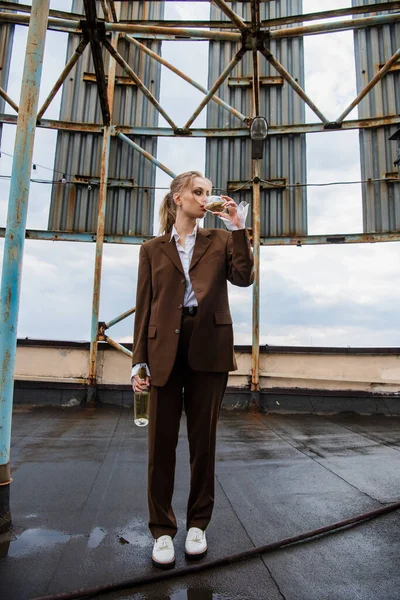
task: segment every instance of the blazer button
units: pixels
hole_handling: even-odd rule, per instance
[[[183,284],[187,281],[184,279],[182,279],[181,282]]]
[[[183,305],[181,304],[179,304],[178,309],[182,309],[183,307]]]
[[[176,329],[175,332],[177,334],[179,334],[180,330],[178,329]]]

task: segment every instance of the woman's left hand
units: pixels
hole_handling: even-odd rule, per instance
[[[236,225],[239,229],[242,228],[242,224],[238,216],[238,209],[237,205],[233,199],[227,196],[220,196],[225,202],[224,208],[228,210],[228,212],[214,212],[214,215],[222,217],[232,222],[232,224]]]

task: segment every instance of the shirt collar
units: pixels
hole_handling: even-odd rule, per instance
[[[175,225],[174,223],[172,228],[171,235],[169,242],[170,241],[172,241],[173,237],[177,242],[180,238],[180,236],[177,231],[175,227]],[[196,238],[199,226],[198,221],[196,221],[196,224],[191,234],[188,235],[195,235]]]

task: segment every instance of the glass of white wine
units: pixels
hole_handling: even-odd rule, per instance
[[[205,209],[210,212],[214,213],[215,212],[223,212],[226,201],[220,196],[212,195],[207,198],[207,202],[205,205]]]

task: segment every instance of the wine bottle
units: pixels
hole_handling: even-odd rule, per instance
[[[142,427],[148,425],[149,417],[149,411],[150,393],[147,388],[144,392],[134,392],[134,422],[137,426]],[[139,371],[139,376],[143,383],[146,379],[146,367],[142,366]]]

